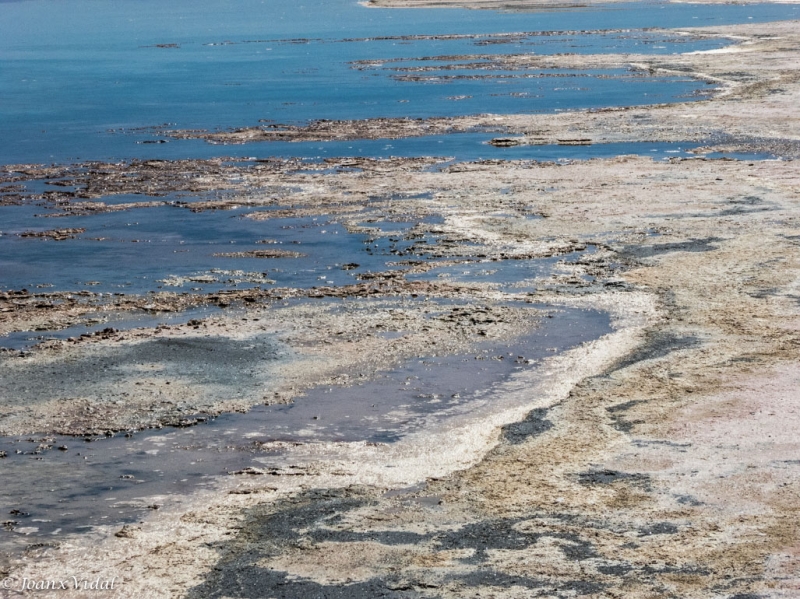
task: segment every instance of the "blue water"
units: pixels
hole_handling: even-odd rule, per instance
[[[446,54],[606,52],[668,53],[719,47],[723,40],[692,42],[659,33],[633,31],[629,34],[525,36],[511,44],[480,45],[492,33],[691,26],[796,18],[800,13],[795,6],[710,6],[645,3],[546,13],[497,13],[488,11],[367,9],[349,0],[311,0],[288,3],[275,0],[98,2],[94,0],[0,2],[0,163],[47,162],[120,159],[147,155],[152,148],[138,143],[152,134],[111,134],[107,131],[169,124],[174,127],[211,129],[255,125],[261,119],[290,123],[318,118],[361,118],[379,116],[444,116],[485,112],[544,112],[563,109],[660,102],[704,88],[704,84],[680,78],[668,79],[631,78],[620,81],[591,75],[573,79],[527,78],[452,81],[438,84],[400,81],[387,69],[356,70],[351,61],[406,58],[412,63],[388,63],[385,67],[410,66],[416,58]],[[482,34],[482,39],[374,39],[384,36]],[[178,144],[173,153],[192,156],[193,144]],[[462,101],[450,100],[455,96],[472,96]],[[367,37],[370,41],[341,41]],[[296,44],[297,37],[312,41]]]
[[[552,144],[505,147],[495,147],[487,143],[494,138],[506,136],[499,133],[455,133],[394,139],[363,139],[339,141],[283,142],[278,141],[225,145],[210,144],[202,140],[180,140],[167,143],[137,145],[138,158],[170,160],[185,158],[188,152],[192,158],[211,158],[221,156],[239,158],[265,159],[271,157],[289,158],[294,157],[313,162],[326,158],[343,157],[370,157],[377,158],[430,156],[443,159],[443,163],[453,161],[468,161],[490,159],[554,161],[610,157],[626,154],[648,155],[655,159],[693,155],[688,151],[704,143],[680,142],[617,142],[577,146]],[[142,199],[128,196],[117,199],[109,198],[102,200],[108,204],[120,201],[138,201]]]
[[[431,156],[463,161],[500,159],[505,160],[531,160],[544,161],[575,160],[610,157],[626,154],[648,155],[655,159],[664,159],[676,156],[692,156],[689,150],[701,144],[678,142],[623,142],[586,145],[558,145],[554,144],[495,147],[487,142],[502,135],[479,133],[456,133],[441,135],[391,139],[315,142],[270,142],[256,145],[236,146],[226,146],[223,151],[232,156],[268,155],[282,157],[299,157],[310,160],[346,156],[365,156],[382,158],[397,157]]]
[[[341,224],[321,217],[253,219],[243,217],[250,212],[277,208],[214,210],[195,213],[176,203],[207,199],[203,194],[194,198],[182,194],[154,197],[125,194],[101,198],[104,204],[160,202],[160,206],[97,214],[64,216],[60,210],[30,203],[0,207],[0,290],[22,289],[50,291],[77,291],[85,288],[96,293],[142,294],[160,289],[193,293],[210,293],[224,288],[337,286],[357,283],[360,273],[390,270],[387,264],[399,259],[397,252],[407,252],[413,244],[405,237],[415,222],[361,223],[395,235],[391,237],[348,232]],[[688,151],[697,144],[654,142],[597,144],[589,146],[534,145],[499,148],[486,144],[492,134],[455,134],[394,140],[366,140],[341,142],[265,143],[256,149],[308,158],[312,163],[327,157],[353,154],[378,157],[433,155],[468,160],[490,159],[556,161],[609,157],[632,152],[657,159],[694,156]],[[242,258],[214,256],[218,254],[268,249],[290,250],[304,255],[296,258]],[[73,239],[64,241],[18,236],[22,232],[55,229],[87,229]],[[511,271],[523,279],[539,269],[553,266],[547,261],[514,261]],[[180,285],[162,283],[172,277],[197,277],[211,274],[219,281],[212,283],[186,281]],[[224,149],[248,153],[254,152],[252,146],[229,146]],[[208,272],[245,270],[247,277]],[[424,246],[417,246],[413,258],[425,257]],[[358,269],[341,270],[341,264],[359,263]],[[202,143],[205,151],[219,151],[219,147]],[[49,188],[39,182],[33,186],[38,193]],[[445,168],[456,160],[440,162],[435,168]],[[268,245],[256,243],[265,238],[275,243]],[[59,218],[42,218],[49,214]]]
[[[40,227],[86,228],[87,232],[72,240],[62,241],[17,237],[29,222],[31,206],[3,207],[9,218],[0,237],[0,290],[26,288],[32,291],[43,285],[53,285],[43,291],[88,290],[101,293],[141,294],[158,289],[191,292],[210,292],[232,287],[245,288],[258,285],[264,288],[286,286],[304,288],[317,286],[353,284],[360,273],[386,270],[386,263],[399,258],[391,250],[404,251],[411,243],[402,240],[392,241],[385,237],[372,240],[365,234],[349,234],[342,225],[323,218],[280,218],[261,221],[240,217],[239,211],[210,211],[197,213],[165,204],[159,207],[95,215],[31,221]],[[226,283],[244,275],[219,275],[220,283],[189,282],[176,286],[162,283],[171,276],[186,277],[214,274],[211,269],[226,271],[244,270],[251,281],[235,284]],[[300,257],[271,258],[229,257],[214,255],[267,249],[285,250],[302,253]],[[356,262],[358,269],[344,271],[339,266]],[[274,244],[257,244],[262,239],[270,239]],[[259,281],[258,273],[263,275],[264,282]]]
[[[710,25],[792,18],[800,15],[798,7],[785,5],[723,6],[677,5],[650,2],[541,13],[510,13],[462,10],[390,10],[365,8],[350,0],[312,0],[290,3],[273,0],[240,0],[104,2],[93,0],[25,0],[0,4],[0,164],[141,158],[202,158],[214,156],[295,156],[313,161],[335,156],[437,156],[448,160],[507,159],[568,160],[636,153],[660,159],[687,154],[687,144],[614,144],[496,148],[485,143],[497,134],[469,133],[414,138],[221,146],[194,139],[145,144],[163,138],[163,129],[198,128],[210,130],[257,125],[261,122],[301,123],[313,118],[350,119],[398,116],[450,116],[479,113],[520,113],[691,100],[708,85],[682,77],[647,77],[624,70],[520,70],[492,67],[492,55],[527,53],[675,53],[720,47],[726,40],[695,40],[647,28]],[[353,283],[361,272],[384,270],[407,243],[349,233],[339,224],[321,219],[258,221],[240,217],[246,211],[193,213],[165,201],[158,207],[87,216],[39,218],[53,211],[45,205],[0,206],[0,289],[36,288],[141,294],[167,287],[161,281],[171,276],[192,276],[218,269],[263,273],[264,285],[304,287]],[[277,247],[302,252],[303,258],[260,259],[218,257],[215,253],[265,249],[254,242],[266,238],[279,242]],[[62,242],[17,236],[22,232],[55,228],[87,228],[78,238]],[[259,277],[249,276],[250,282],[183,285],[176,291],[211,292],[222,287],[256,285]],[[144,198],[128,196],[103,198],[108,204]],[[359,270],[340,270],[338,264],[360,263]],[[43,183],[27,182],[30,192]]]
[[[441,156],[458,160],[493,159],[576,160],[634,152],[660,159],[687,154],[687,144],[615,144],[495,148],[485,144],[494,134],[474,133],[405,139],[214,146],[197,139],[147,145],[169,128],[221,129],[257,125],[262,119],[291,124],[319,118],[342,119],[399,116],[452,116],[479,113],[522,113],[691,100],[708,86],[682,77],[652,78],[621,70],[572,72],[528,70],[444,69],[443,55],[471,55],[635,52],[665,54],[721,47],[724,40],[688,40],[645,28],[704,26],[798,18],[800,7],[786,5],[710,6],[649,2],[540,13],[504,13],[458,10],[369,10],[350,0],[116,0],[0,0],[0,164],[143,158],[203,158],[213,156],[294,156],[313,160],[334,156]],[[40,218],[58,211],[42,203],[0,207],[0,289],[62,290],[141,294],[162,289],[191,294],[252,285],[306,287],[356,283],[365,272],[385,270],[403,258],[428,258],[421,243],[410,257],[412,222],[368,222],[376,213],[364,213],[365,224],[393,235],[349,234],[341,224],[323,217],[263,220],[241,218],[248,210],[193,212],[173,204],[172,199],[125,195],[101,199],[108,204],[153,199],[161,206],[87,216]],[[30,540],[140,515],[142,495],[189,492],[212,475],[253,463],[246,446],[231,446],[227,431],[277,431],[286,439],[313,426],[319,438],[395,438],[398,432],[374,416],[401,407],[410,415],[401,427],[416,426],[415,416],[440,409],[429,390],[454,398],[453,390],[473,390],[520,367],[511,361],[485,360],[495,370],[458,358],[426,359],[423,369],[412,364],[361,390],[321,388],[294,405],[263,408],[253,415],[224,417],[208,427],[168,433],[165,450],[156,457],[146,453],[151,437],[109,440],[50,454],[41,461],[31,459],[35,444],[13,439],[0,440],[9,454],[7,479],[17,483],[2,496],[2,509],[25,508],[42,530]],[[541,260],[477,262],[437,268],[411,279],[513,284],[522,279],[545,276],[566,256]],[[507,349],[538,359],[546,355],[544,346],[565,348],[608,332],[607,316],[571,311],[542,325],[541,331]],[[221,271],[246,270],[245,282],[218,281],[169,286],[162,281],[171,276],[207,275]],[[272,259],[218,257],[213,254],[265,249],[302,251],[304,257]],[[61,242],[17,236],[23,231],[86,227],[77,238]],[[23,348],[48,332],[0,337],[0,345]],[[60,334],[73,336],[88,327],[121,326],[117,322],[82,323]],[[569,34],[569,30],[631,29],[630,33]],[[18,549],[28,538],[8,533],[0,541]],[[41,181],[25,183],[31,192],[45,189]],[[479,34],[478,38],[441,39],[452,35]],[[120,472],[137,476],[135,480],[119,481]],[[524,32],[509,39],[491,34]],[[58,383],[58,376],[47,375],[43,383]],[[163,315],[135,325],[150,326]],[[556,35],[533,35],[548,30],[561,31]],[[424,72],[403,69],[434,66]],[[53,481],[45,487],[29,481]]]

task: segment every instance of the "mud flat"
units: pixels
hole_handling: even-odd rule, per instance
[[[384,273],[346,289],[320,288],[302,296],[356,297],[361,310],[392,320],[389,332],[414,331],[394,357],[376,353],[375,365],[419,352],[431,338],[452,349],[473,342],[479,329],[502,338],[518,331],[525,321],[508,304],[511,300],[605,309],[612,317],[614,332],[525,370],[495,392],[493,410],[457,417],[387,445],[357,443],[263,444],[260,466],[226,477],[133,525],[96,530],[91,537],[71,536],[8,558],[3,573],[15,579],[66,579],[75,572],[121,581],[107,596],[198,597],[531,597],[795,597],[800,589],[798,534],[798,359],[800,352],[800,174],[795,164],[800,96],[798,22],[705,30],[705,34],[741,36],[743,43],[725,51],[673,56],[653,68],[684,68],[723,80],[725,93],[691,105],[509,118],[509,134],[520,137],[584,140],[721,136],[728,150],[769,149],[783,160],[650,159],[636,155],[563,164],[487,160],[432,169],[420,164],[363,162],[364,170],[268,175],[276,179],[306,177],[302,210],[320,210],[337,199],[368,196],[380,185],[411,199],[417,217],[436,213],[441,236],[429,256],[458,263],[471,257],[484,269],[579,252],[538,277],[477,280],[458,271]],[[346,360],[386,346],[344,310],[317,317],[298,306],[271,307],[264,291],[241,290],[234,293],[258,300],[246,318],[287,310],[287,318],[267,322],[295,351],[310,347],[302,374],[318,363],[320,380],[356,366]],[[58,406],[33,418],[24,403],[8,398],[2,407],[18,433],[32,432],[36,422],[57,423]],[[261,325],[229,314],[206,324],[220,335],[251,340]],[[431,318],[423,298],[467,305],[468,318]],[[135,343],[196,335],[201,322],[162,332],[143,331]],[[18,359],[43,364],[76,349],[53,344]],[[3,318],[42,309],[11,294]],[[341,214],[348,227],[365,227],[352,205]],[[270,199],[242,187],[237,198]],[[88,354],[103,338],[78,341]],[[365,203],[377,218],[390,209]],[[103,427],[110,415],[80,425]],[[334,361],[319,345],[330,338]]]

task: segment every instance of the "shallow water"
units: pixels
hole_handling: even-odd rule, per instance
[[[166,203],[162,206],[121,212],[58,218],[59,228],[85,228],[86,232],[68,241],[18,237],[18,233],[31,228],[24,215],[32,212],[29,206],[4,207],[7,214],[23,213],[22,217],[12,218],[0,239],[0,289],[40,288],[45,291],[68,291],[86,289],[96,293],[142,294],[160,289],[192,293],[209,293],[223,288],[274,287],[308,288],[317,286],[354,284],[361,273],[388,270],[387,263],[411,251],[412,241],[402,238],[417,222],[394,223],[398,237],[372,237],[366,233],[349,233],[344,226],[325,217],[279,218],[256,220],[241,217],[244,210],[207,211],[196,213]],[[266,248],[298,252],[301,256],[276,258],[226,257],[231,253],[262,250]],[[357,268],[343,270],[342,265],[357,263]],[[426,236],[413,242],[433,241],[433,236]],[[414,254],[424,257],[424,248],[420,247]],[[269,245],[256,243],[268,239]],[[40,230],[41,221],[33,220]]]
[[[486,145],[492,134],[465,134],[409,139],[219,147],[197,140],[168,140],[161,133],[170,128],[222,129],[256,125],[263,119],[289,124],[319,119],[541,112],[695,99],[708,85],[681,77],[642,77],[626,71],[514,71],[506,69],[448,68],[465,60],[419,60],[446,55],[537,53],[670,53],[719,48],[723,40],[686,40],[643,28],[701,26],[797,18],[800,7],[788,5],[621,4],[543,13],[504,13],[458,10],[368,10],[349,0],[307,0],[289,3],[272,0],[183,0],[98,3],[94,0],[0,2],[0,53],[3,57],[0,107],[0,164],[226,156],[297,156],[311,160],[340,155],[377,157],[431,155],[461,160],[492,159],[570,160],[633,153],[662,158],[687,155],[687,144],[613,144],[496,148]],[[231,414],[189,429],[167,429],[86,442],[73,438],[1,439],[3,488],[0,507],[14,523],[0,531],[0,547],[13,550],[105,524],[137,520],[155,503],[178,501],[181,495],[212,483],[215,476],[257,464],[253,441],[364,440],[390,442],[457,412],[491,401],[491,389],[541,358],[609,332],[607,314],[562,310],[535,332],[510,343],[488,344],[468,355],[426,357],[386,372],[376,380],[349,388],[319,388],[288,406],[260,407],[245,415]],[[412,244],[403,237],[412,222],[366,223],[394,233],[394,239],[350,232],[326,218],[251,220],[240,217],[245,210],[192,213],[163,197],[157,207],[96,215],[43,219],[48,206],[0,206],[0,289],[88,290],[106,293],[144,293],[161,289],[198,294],[233,287],[342,285],[355,282],[359,273],[383,270]],[[141,363],[194,379],[197,385],[221,394],[246,380],[245,391],[257,390],[265,382],[249,373],[254,348],[271,364],[287,359],[281,348],[264,338],[227,347],[216,371],[207,372],[199,355],[216,349],[213,340],[188,346],[157,339],[120,353],[71,362],[45,376],[17,377],[13,391],[27,398],[49,397],[60,379],[85,379],[79,390],[94,394],[112,386],[127,364]],[[418,276],[508,284],[550,273],[560,259],[453,265]],[[305,254],[301,257],[262,260],[218,257],[213,254],[263,248],[260,238]],[[20,231],[86,227],[76,239],[60,242],[17,236]],[[38,334],[20,333],[2,340],[11,348],[35,343]],[[60,333],[64,337],[87,327],[116,326],[110,321],[85,324]],[[102,198],[107,203],[148,200],[143,195]],[[139,326],[150,326],[164,317],[150,317]],[[356,262],[359,268],[345,271],[339,266]],[[629,30],[584,34],[586,30]]]
[[[214,477],[253,466],[264,469],[266,461],[281,462],[281,454],[266,455],[257,448],[261,442],[362,441],[390,443],[424,427],[433,430],[450,416],[468,414],[493,402],[492,389],[522,371],[532,369],[538,361],[610,332],[609,315],[596,310],[562,309],[552,310],[534,331],[509,342],[485,342],[467,354],[421,357],[381,373],[376,379],[349,387],[324,387],[312,389],[289,405],[259,406],[245,414],[228,414],[191,428],[142,431],[129,438],[119,435],[113,438],[83,438],[35,435],[18,438],[0,438],[0,448],[9,454],[3,461],[4,492],[0,497],[0,511],[16,524],[0,531],[0,550],[12,550],[36,542],[56,542],[65,534],[91,531],[94,526],[135,521],[143,516],[153,504],[168,505],[191,491],[213,484]]]
[[[289,142],[258,142],[240,145],[215,146],[198,140],[181,140],[175,143],[172,149],[165,146],[157,146],[154,150],[154,156],[164,159],[170,158],[173,151],[179,150],[178,145],[188,142],[199,145],[192,150],[200,157],[209,158],[222,152],[231,157],[257,157],[261,159],[269,157],[297,157],[312,161],[333,157],[372,157],[377,158],[429,156],[450,159],[457,162],[489,159],[553,161],[578,160],[616,156],[622,154],[634,154],[651,156],[655,159],[663,159],[675,156],[692,156],[691,150],[703,144],[696,142],[632,142],[602,143],[585,145],[550,144],[503,147],[492,146],[488,142],[495,138],[507,136],[495,133],[453,133],[447,134],[391,139],[361,139],[345,141]]]
[[[153,137],[150,131],[114,134],[107,131],[169,124],[178,128],[221,128],[254,125],[261,119],[291,122],[320,118],[362,118],[374,116],[448,116],[481,112],[524,112],[661,102],[706,86],[689,80],[648,78],[604,79],[593,76],[565,79],[459,80],[444,84],[400,82],[383,69],[353,70],[351,61],[405,58],[412,62],[419,57],[460,54],[621,52],[666,53],[715,48],[726,42],[719,40],[692,41],[637,30],[641,28],[710,25],[792,18],[799,14],[796,5],[765,5],[619,4],[572,11],[540,13],[501,13],[452,9],[426,11],[366,9],[349,0],[311,0],[289,4],[273,0],[140,1],[99,4],[91,0],[27,0],[0,4],[0,52],[3,56],[3,85],[0,91],[0,163],[117,159],[152,155],[153,146],[136,143]],[[628,28],[635,31],[595,35],[521,36],[509,44],[482,45],[488,34],[514,32],[573,31]],[[175,154],[193,155],[189,144],[169,144]],[[455,34],[480,34],[478,39],[429,37]],[[451,101],[453,96],[472,96],[461,101]],[[424,36],[400,40],[396,36]]]
[[[214,129],[258,124],[261,119],[293,123],[320,118],[362,118],[382,116],[448,116],[487,112],[548,112],[567,109],[693,100],[690,94],[708,85],[684,78],[643,77],[622,71],[509,71],[501,68],[445,70],[469,63],[491,63],[491,55],[632,52],[662,54],[720,47],[725,40],[696,40],[646,28],[748,22],[797,16],[797,6],[717,6],[657,4],[622,4],[548,13],[503,13],[454,9],[425,11],[368,9],[348,0],[314,0],[286,5],[275,0],[140,2],[136,4],[26,0],[0,4],[0,51],[3,55],[4,83],[0,92],[0,163],[57,162],[130,158],[200,158],[220,155],[301,157],[313,161],[334,156],[439,156],[451,160],[504,159],[567,160],[635,153],[659,159],[688,155],[691,144],[598,144],[590,146],[523,146],[497,149],[486,143],[493,135],[470,133],[391,140],[357,140],[345,142],[269,143],[219,147],[197,139],[145,145],[160,133],[153,126]],[[235,286],[272,285],[298,287],[351,283],[358,272],[340,270],[337,265],[358,262],[362,272],[381,270],[404,243],[379,240],[376,251],[367,251],[368,237],[345,233],[339,224],[322,219],[253,221],[238,217],[243,211],[191,213],[167,199],[131,195],[101,198],[109,204],[147,199],[164,202],[159,207],[90,216],[41,219],[53,211],[33,205],[0,206],[0,289],[43,289],[138,294],[164,289],[197,293]],[[268,237],[305,256],[287,259],[227,258],[213,255],[261,248],[253,243]],[[86,228],[87,232],[65,242],[19,237],[19,233],[51,228]],[[399,81],[408,75],[424,75],[425,81]],[[422,73],[396,69],[433,68]]]

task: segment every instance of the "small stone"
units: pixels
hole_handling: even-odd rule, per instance
[[[491,145],[497,147],[511,147],[521,145],[525,142],[523,138],[495,138],[487,142]]]
[[[115,533],[115,536],[119,538],[134,538],[136,534],[140,529],[140,527],[128,525],[124,525],[120,530]]]

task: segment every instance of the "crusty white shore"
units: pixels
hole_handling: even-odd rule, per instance
[[[504,408],[475,421],[467,415],[390,447],[319,445],[290,449],[283,472],[228,477],[213,490],[182,499],[116,538],[111,529],[63,543],[58,549],[32,550],[9,567],[12,576],[62,576],[77,569],[124,579],[114,597],[201,597],[302,596],[344,593],[349,597],[531,597],[796,597],[800,591],[800,478],[798,454],[800,319],[800,173],[794,160],[654,160],[624,156],[565,165],[489,162],[456,165],[439,173],[403,168],[339,176],[350,191],[388,184],[398,192],[428,190],[449,231],[467,232],[498,253],[541,244],[597,244],[601,250],[548,281],[532,299],[601,306],[617,317],[617,332],[527,373],[496,395]],[[797,22],[717,28],[708,33],[743,37],[739,50],[670,57],[671,63],[734,82],[723,97],[688,105],[510,118],[512,132],[522,137],[657,138],[718,131],[729,150],[770,149],[791,158],[800,137],[800,27]],[[583,288],[578,275],[590,272],[599,278],[597,288]],[[526,415],[528,426],[500,428]]]

